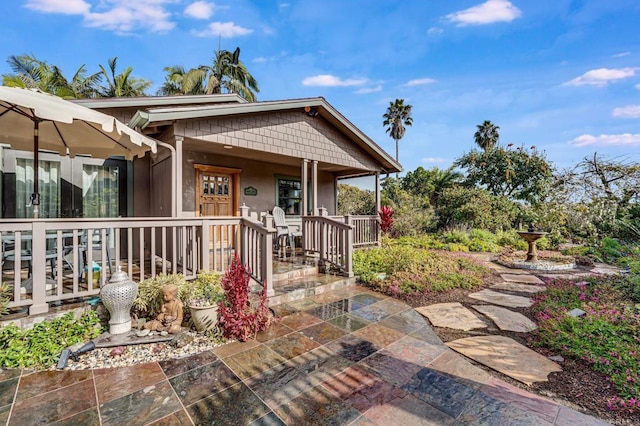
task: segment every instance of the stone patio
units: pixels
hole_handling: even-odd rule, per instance
[[[245,343],[232,343],[185,358],[121,368],[71,371],[0,370],[0,422],[10,425],[47,424],[116,425],[178,425],[201,424],[232,425],[403,425],[436,424],[600,425],[604,422],[511,386],[452,351],[439,340],[425,319],[405,304],[357,286],[352,286],[279,305],[274,308],[283,319],[275,326]]]

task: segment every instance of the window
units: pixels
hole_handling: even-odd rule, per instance
[[[302,193],[300,179],[297,178],[281,177],[277,179],[277,205],[283,209],[287,215],[301,215]]]
[[[84,217],[89,217],[93,218],[102,217],[118,217],[119,213],[119,168],[116,166],[106,166],[83,164],[82,181],[82,189],[83,193],[82,204]]]
[[[60,207],[60,162],[52,161],[39,160],[39,180],[38,191],[40,195],[39,218],[55,218],[59,217]],[[33,207],[31,203],[31,195],[33,191],[34,176],[33,159],[18,158],[16,161],[16,218],[29,218],[33,217]]]

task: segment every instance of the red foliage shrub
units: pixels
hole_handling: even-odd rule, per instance
[[[267,328],[270,322],[270,318],[269,311],[266,304],[267,301],[266,292],[263,291],[257,309],[252,309],[249,298],[250,288],[249,284],[250,280],[250,274],[242,264],[236,255],[222,280],[222,284],[225,294],[225,300],[219,304],[219,322],[224,332],[225,337],[238,339],[240,341],[245,341],[252,335]]]
[[[390,233],[393,227],[394,222],[393,215],[394,213],[392,208],[388,206],[382,206],[380,212],[379,212],[381,220],[381,229],[384,234]]]

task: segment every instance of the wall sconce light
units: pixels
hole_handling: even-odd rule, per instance
[[[307,115],[314,118],[318,116],[319,112],[314,108],[307,106],[305,108],[304,106],[304,111],[305,111]]]

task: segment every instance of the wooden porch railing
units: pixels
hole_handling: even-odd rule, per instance
[[[2,239],[2,280],[11,290],[9,307],[29,306],[29,314],[47,313],[50,303],[96,295],[119,266],[126,271],[131,279],[138,281],[163,273],[181,273],[188,279],[193,279],[199,270],[214,270],[222,273],[228,268],[234,255],[238,254],[243,262],[251,271],[253,278],[263,286],[268,295],[273,295],[272,270],[272,245],[274,229],[267,224],[248,216],[248,210],[240,217],[200,218],[148,218],[80,219],[71,221],[63,219],[0,220],[0,232]],[[94,261],[100,273],[98,278],[93,275]]]
[[[341,220],[326,216],[326,209],[320,209],[321,216],[302,216],[303,236],[303,248],[305,252],[319,253],[320,259],[320,265],[326,268],[327,264],[332,265],[342,271],[345,276],[353,277],[352,257],[353,251],[353,227],[348,216]]]
[[[344,223],[348,223],[352,225],[354,230],[353,243],[354,248],[360,248],[380,245],[381,230],[379,225],[380,221],[378,215],[348,215],[346,216],[328,216],[332,219]]]

